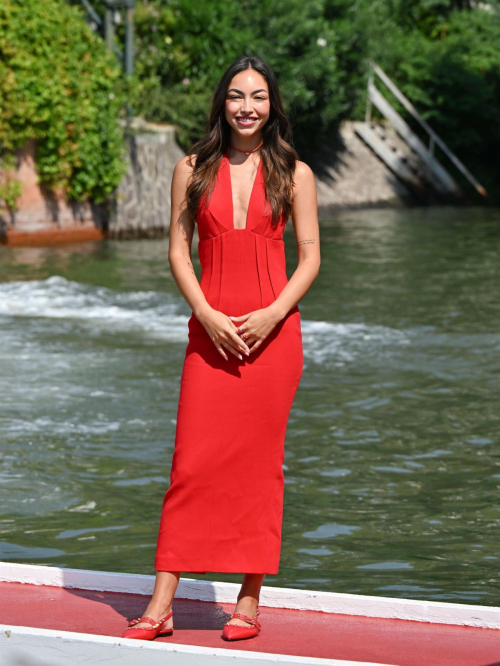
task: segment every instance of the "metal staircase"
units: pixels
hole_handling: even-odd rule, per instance
[[[487,192],[437,134],[426,122],[411,103],[376,63],[372,61],[369,79],[365,122],[354,122],[354,131],[392,171],[395,175],[420,197],[428,200],[463,201],[465,197],[461,189],[447,170],[438,160],[434,154],[436,145],[482,196],[487,197]],[[429,146],[425,144],[377,88],[374,81],[376,75],[381,80],[420,125],[429,138]],[[372,120],[372,106],[375,106],[386,120],[382,122]]]

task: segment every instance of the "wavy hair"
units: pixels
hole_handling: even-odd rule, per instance
[[[262,146],[260,150],[265,185],[266,201],[270,206],[273,226],[277,226],[282,215],[286,223],[291,214],[293,195],[293,177],[298,157],[297,153],[291,144],[291,126],[283,108],[282,99],[277,80],[271,67],[258,57],[242,56],[230,65],[223,74],[212,96],[211,109],[204,137],[195,143],[188,152],[189,156],[196,155],[196,161],[187,186],[186,201],[189,212],[195,217],[202,203],[208,200],[213,190],[221,160],[225,152],[230,146],[231,129],[225,117],[225,102],[230,83],[235,75],[247,69],[252,69],[260,73],[267,82],[270,102],[270,115],[262,130]]]

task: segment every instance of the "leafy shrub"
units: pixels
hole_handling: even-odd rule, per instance
[[[0,0],[0,152],[7,155],[24,146],[28,139],[37,139],[36,160],[39,180],[52,190],[57,186],[64,188],[68,198],[79,201],[91,199],[97,203],[105,202],[121,179],[123,172],[123,132],[118,122],[125,102],[121,71],[114,56],[109,53],[100,37],[95,35],[83,19],[83,12],[61,0]]]
[[[203,132],[209,105],[209,96],[222,72],[235,58],[245,53],[257,55],[268,61],[277,74],[294,127],[294,140],[299,153],[310,157],[333,138],[342,118],[364,119],[368,57],[375,59],[416,106],[423,116],[489,190],[498,190],[498,170],[496,156],[500,147],[500,97],[500,53],[496,46],[500,40],[500,20],[494,12],[481,9],[468,0],[310,0],[306,3],[299,0],[137,0],[135,14],[136,36],[136,66],[134,110],[151,121],[175,123],[179,142],[186,150]],[[412,125],[412,120],[393,98],[394,104]],[[492,0],[491,11],[498,8],[499,0]],[[94,6],[103,9],[102,0],[94,0]]]
[[[434,0],[394,1],[394,12],[388,11],[389,1],[385,0],[371,3],[366,0],[366,7],[362,12],[363,28],[369,40],[368,51],[411,101],[421,114],[493,196],[494,201],[499,199],[500,193],[498,185],[500,173],[497,156],[500,150],[500,53],[498,46],[500,39],[500,17],[493,11],[472,8],[467,10],[468,2],[438,2]],[[404,117],[415,127],[413,120],[381,83],[380,88]],[[360,118],[364,109],[358,108],[355,114]],[[450,165],[447,159],[443,158],[443,164]],[[456,178],[464,185],[462,176]]]
[[[231,62],[242,54],[259,55],[273,67],[280,83],[285,103],[294,124],[295,143],[298,149],[319,147],[338,124],[340,118],[348,116],[363,90],[362,39],[356,28],[352,3],[345,0],[272,0],[137,0],[135,12],[136,47],[135,79],[137,83],[134,111],[155,122],[170,122],[178,126],[178,141],[186,149],[202,135],[210,101],[210,95],[222,73]],[[123,34],[123,25],[117,30]]]

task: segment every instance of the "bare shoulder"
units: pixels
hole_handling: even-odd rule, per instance
[[[301,161],[297,161],[294,176],[294,189],[296,194],[300,192],[315,191],[315,180],[313,171],[307,164]]]
[[[296,185],[311,185],[314,181],[314,176],[313,172],[309,166],[305,163],[301,161],[297,161],[294,174],[294,181]]]
[[[194,168],[196,157],[195,155],[186,155],[177,161],[174,168],[172,182],[172,187],[177,188],[185,189]]]
[[[190,175],[196,163],[196,155],[187,155],[179,159],[175,165],[175,171],[179,174]]]

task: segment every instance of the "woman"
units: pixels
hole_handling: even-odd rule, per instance
[[[253,637],[259,633],[259,593],[266,573],[277,574],[280,556],[284,482],[282,466],[287,419],[302,374],[303,358],[299,303],[319,273],[320,257],[316,193],[313,174],[289,143],[290,129],[274,74],[267,64],[255,57],[241,57],[226,70],[215,91],[206,136],[176,165],[173,176],[169,261],[177,285],[193,311],[188,324],[189,338],[182,372],[172,469],[161,516],[155,562],[157,574],[154,592],[144,616],[131,621],[123,637],[149,639],[173,633],[172,602],[181,572],[222,572],[245,573],[232,618],[223,627],[223,638],[230,640]],[[298,266],[288,282],[285,267],[283,230],[291,214],[298,250]],[[202,276],[199,284],[191,262],[191,245],[196,222],[198,226]]]

